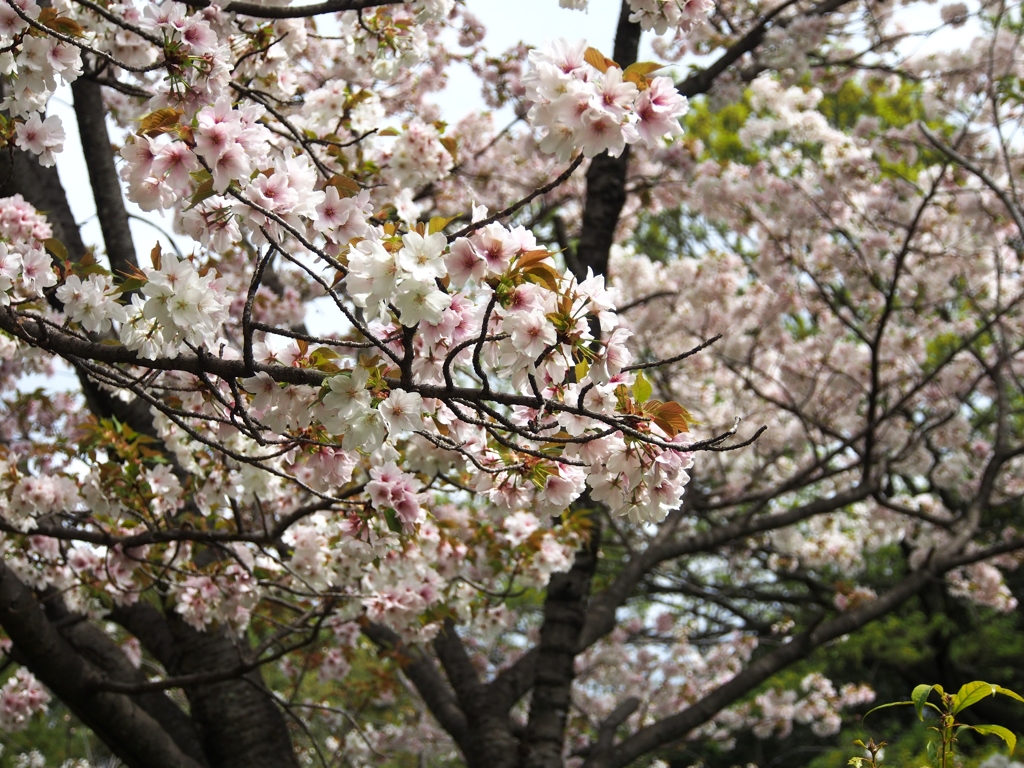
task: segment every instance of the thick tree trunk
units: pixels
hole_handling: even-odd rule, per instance
[[[562,754],[567,720],[571,703],[571,689],[575,674],[574,663],[580,644],[592,578],[595,572],[601,540],[600,520],[594,517],[589,543],[576,554],[574,565],[569,572],[553,575],[547,589],[529,717],[525,739],[525,768],[563,768]]]
[[[190,757],[191,747],[181,748],[154,715],[158,708],[152,698],[147,709],[129,695],[104,691],[101,687],[103,681],[112,677],[132,674],[110,661],[110,646],[95,641],[86,628],[65,622],[62,627],[51,621],[31,590],[7,567],[0,563],[0,624],[12,642],[12,656],[30,671],[109,746],[113,753],[131,768],[203,768],[204,764]],[[181,719],[171,714],[169,719],[176,725]],[[102,665],[93,664],[87,655]]]
[[[185,692],[190,704],[191,718],[210,768],[298,768],[284,716],[257,670],[240,678],[185,687]],[[237,667],[243,660],[240,648],[226,631],[199,632],[186,624],[176,615],[166,616],[152,605],[140,603],[130,607],[116,610],[110,616],[138,638],[146,650],[154,656],[171,676],[213,673]]]

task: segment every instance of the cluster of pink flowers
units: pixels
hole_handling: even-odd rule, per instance
[[[23,729],[34,714],[45,710],[51,697],[34,676],[26,668],[19,668],[5,683],[0,690],[0,730],[10,732]]]
[[[556,154],[564,161],[580,150],[588,158],[606,151],[613,156],[621,154],[626,145],[641,142],[654,148],[661,139],[673,137],[683,132],[678,120],[689,110],[687,100],[677,92],[670,78],[655,77],[642,91],[617,65],[612,64],[599,68],[588,61],[586,41],[569,42],[563,39],[530,53],[530,68],[523,80],[527,100],[532,103],[528,116],[532,124],[547,131],[540,147],[542,151]]]
[[[151,108],[170,106],[185,110],[190,115],[205,105],[215,103],[228,89],[231,73],[228,63],[231,59],[230,48],[213,27],[218,14],[215,8],[205,13],[189,13],[185,5],[178,3],[153,4],[147,2],[139,25],[142,29],[166,39],[165,47],[173,53],[173,64],[168,65],[168,75],[157,84],[157,94],[151,101]]]
[[[30,531],[37,527],[36,518],[55,512],[75,510],[80,501],[77,483],[71,478],[53,474],[46,474],[39,476],[28,475],[21,478],[10,490],[10,502],[3,511],[4,516],[14,525],[24,531]]]
[[[840,712],[844,709],[858,707],[873,702],[876,694],[868,685],[845,684],[838,692],[831,681],[819,673],[811,673],[801,680],[799,691],[792,689],[772,689],[757,696],[748,714],[752,721],[749,726],[758,738],[768,738],[774,734],[781,738],[788,736],[792,731],[794,724],[809,725],[813,733],[820,737],[833,735],[838,732],[842,724]]]
[[[367,484],[367,491],[375,508],[382,511],[389,508],[394,510],[404,524],[417,524],[424,521],[425,515],[420,503],[419,492],[421,485],[414,475],[401,471],[392,461],[383,466],[371,469],[369,474],[372,479]]]
[[[993,609],[1002,613],[1009,613],[1017,608],[1018,602],[1006,584],[1003,572],[990,563],[981,562],[950,572],[946,577],[951,594],[960,597],[964,597],[976,603]]]
[[[0,13],[0,74],[10,78],[10,86],[6,87],[4,99],[0,103],[0,109],[8,110],[12,116],[21,117],[29,116],[27,131],[39,136],[30,142],[22,131],[18,131],[19,143],[23,148],[36,153],[42,145],[41,158],[44,165],[53,165],[52,156],[46,152],[47,136],[55,143],[49,147],[57,151],[57,135],[63,140],[59,118],[52,117],[41,123],[37,113],[45,110],[46,105],[58,86],[58,81],[69,84],[82,74],[81,52],[74,46],[51,37],[25,34],[31,27],[26,19],[37,20],[41,9],[34,0],[23,0],[14,6],[6,5]]]
[[[714,8],[714,0],[629,0],[630,15],[629,20],[635,23],[639,23],[644,31],[654,30],[656,34],[663,35],[670,29],[675,30],[682,35],[687,35],[697,26],[702,23]],[[589,0],[559,0],[560,7],[586,11],[589,5]]]
[[[50,225],[19,195],[0,199],[0,305],[9,305],[12,300],[33,299],[42,295],[43,290],[57,284],[57,276],[52,268],[52,259],[45,249],[44,242],[52,233]]]
[[[215,577],[200,575],[188,577],[175,588],[175,610],[185,622],[199,630],[203,630],[215,622],[241,630],[248,626],[252,611],[259,599],[260,592],[250,569],[251,561],[248,568],[238,563],[232,563]]]

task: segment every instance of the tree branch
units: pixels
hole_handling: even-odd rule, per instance
[[[136,252],[129,226],[128,214],[124,204],[120,182],[114,162],[105,120],[106,112],[102,99],[102,90],[99,84],[83,77],[76,80],[72,85],[75,112],[92,192],[111,270],[116,274],[125,275],[137,268]]]
[[[129,768],[203,768],[200,764],[183,752],[158,721],[126,695],[100,691],[95,687],[103,678],[102,673],[85,660],[47,618],[43,608],[30,591],[6,565],[0,564],[0,625],[11,639],[19,661],[58,696]]]

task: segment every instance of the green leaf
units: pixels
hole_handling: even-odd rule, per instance
[[[585,358],[575,365],[575,371],[576,381],[579,382],[583,380],[588,374],[590,366],[588,361]]]
[[[637,403],[645,403],[651,396],[653,391],[652,387],[641,371],[636,374],[634,383],[632,388],[634,397]]]
[[[443,232],[444,228],[456,217],[432,217],[429,222],[428,227],[428,234],[433,234]]]
[[[922,684],[915,687],[912,693],[912,702],[917,712],[919,718],[923,723],[923,710],[932,691],[936,689],[941,693],[942,691],[940,686]]]
[[[199,184],[191,198],[190,203],[186,209],[186,211],[195,207],[205,200],[216,194],[213,185],[213,179],[211,178]]]
[[[309,354],[310,364],[318,370],[328,373],[338,373],[341,369],[333,361],[338,359],[338,354],[334,351],[326,347],[319,347]]]
[[[317,347],[310,355],[310,360],[314,365],[320,361],[335,360],[339,357],[338,353],[327,347]]]
[[[985,735],[995,735],[1000,737],[1007,745],[1012,755],[1016,745],[1016,737],[1014,733],[1008,729],[1004,727],[996,725],[979,725],[977,726],[965,726],[980,734]]]
[[[145,285],[147,281],[137,278],[131,277],[121,282],[117,287],[115,294],[122,294],[138,291]]]
[[[874,712],[880,710],[897,706],[912,705],[915,703],[911,701],[899,701],[897,702],[893,702],[877,706],[865,713],[864,718],[865,718]]]
[[[999,694],[1005,695],[1024,703],[1024,697],[1017,693],[1009,689],[999,686],[995,686]]]
[[[998,687],[989,683],[981,681],[973,681],[962,686],[958,693],[954,696],[951,709],[951,714],[956,714],[979,701],[988,696],[994,696],[998,691]]]
[[[62,242],[58,239],[50,237],[43,241],[45,248],[53,255],[64,261],[68,261],[68,253]]]
[[[393,508],[388,507],[384,511],[384,517],[389,529],[393,532],[401,534],[402,530],[402,522]]]

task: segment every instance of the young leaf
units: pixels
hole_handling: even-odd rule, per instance
[[[557,292],[560,277],[557,271],[550,264],[538,263],[527,269],[523,273],[524,278],[533,283],[544,286],[553,292]]]
[[[588,375],[590,366],[588,361],[585,358],[575,365],[575,372],[576,382],[580,382]]]
[[[669,401],[658,405],[652,412],[655,423],[660,427],[672,438],[679,433],[689,432],[689,425],[692,421],[689,412],[675,401]]]
[[[633,386],[633,391],[634,399],[639,403],[644,403],[651,397],[653,390],[651,385],[641,372],[637,373]]]
[[[914,701],[899,701],[897,702],[892,702],[880,705],[873,708],[866,713],[865,712],[864,718],[865,718],[874,712],[880,710],[897,706],[914,705]]]
[[[74,37],[82,37],[85,31],[77,22],[70,18],[58,15],[58,11],[52,8],[44,8],[39,12],[38,21],[47,27],[57,32]]]
[[[641,76],[645,76],[666,66],[666,65],[655,62],[636,62],[627,67],[623,74],[624,78],[628,74],[637,74]]]
[[[449,137],[441,137],[439,141],[449,154],[454,162],[458,162],[458,141],[453,137],[447,136]]]
[[[618,66],[614,61],[607,58],[599,51],[596,48],[588,47],[585,52],[584,57],[585,61],[590,64],[604,74],[611,65]]]
[[[402,522],[393,508],[387,507],[383,512],[386,523],[388,527],[392,532],[400,534],[403,529]]]
[[[444,228],[456,217],[432,217],[429,222],[428,227],[428,234],[434,234],[439,232],[443,232]]]
[[[326,181],[326,185],[334,187],[338,192],[340,196],[346,198],[356,196],[360,191],[360,187],[356,181],[342,174],[336,174]]]
[[[550,252],[545,249],[538,249],[522,253],[516,260],[516,269],[523,270],[532,265],[540,262],[550,256]]]
[[[67,261],[69,259],[67,250],[63,244],[58,238],[46,238],[43,243],[47,251],[63,261]]]
[[[976,726],[964,726],[982,735],[996,735],[1003,739],[1012,755],[1016,745],[1016,737],[1014,733],[1008,729],[1004,727],[996,725],[980,725]]]
[[[165,107],[156,110],[139,119],[140,126],[137,133],[152,138],[172,130],[178,123],[183,111],[169,107]]]
[[[333,350],[327,347],[318,347],[311,353],[309,359],[312,366],[316,367],[325,362],[338,359],[339,355]]]
[[[988,696],[994,696],[998,691],[998,686],[993,685],[982,681],[973,681],[962,686],[953,699],[951,709],[951,714],[956,714],[966,708],[974,704]]]
[[[213,196],[215,193],[212,177],[200,183],[190,199],[190,203],[185,210],[190,210],[198,205],[205,200]]]
[[[912,702],[917,712],[919,718],[923,723],[923,710],[932,691],[935,690],[941,694],[943,692],[941,686],[921,684],[914,688],[912,694]]]
[[[140,290],[145,285],[147,281],[137,278],[132,277],[121,282],[117,287],[114,293],[117,294],[121,294],[133,292]]]
[[[1023,703],[1024,703],[1024,697],[1017,693],[1009,689],[1005,688],[1001,686],[995,686],[999,694],[1005,695]]]

